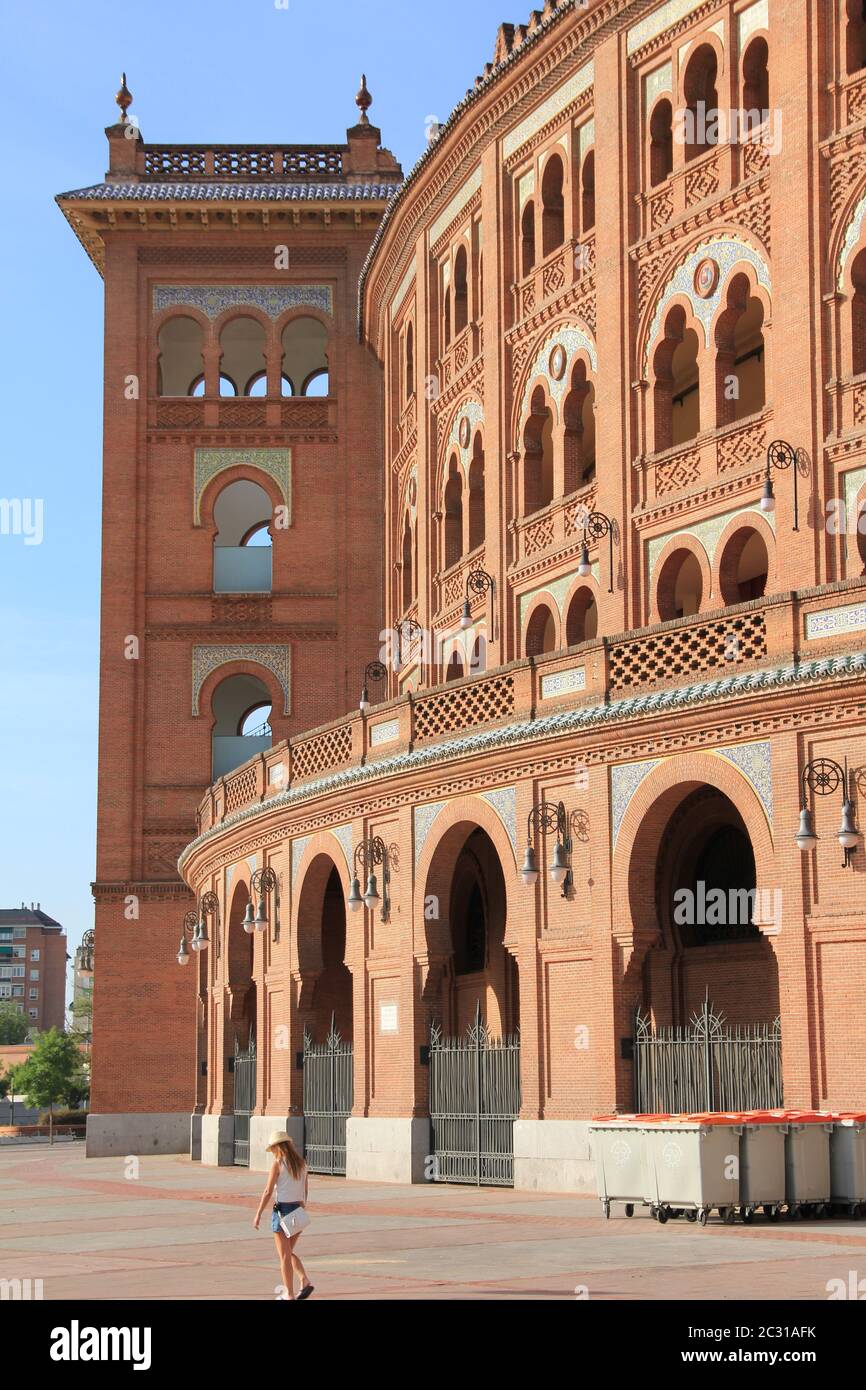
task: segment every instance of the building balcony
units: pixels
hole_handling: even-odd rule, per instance
[[[215,546],[213,554],[214,563],[213,582],[214,593],[222,594],[257,593],[270,593],[272,588],[272,546],[243,546],[239,547]]]
[[[597,489],[595,482],[554,501],[545,508],[529,515],[515,519],[509,526],[512,542],[509,568],[516,568],[541,553],[552,555],[565,546],[570,545],[583,534],[583,517],[595,508]]]
[[[518,323],[529,317],[547,301],[554,298],[594,273],[596,261],[595,231],[579,239],[569,239],[537,264],[527,276],[512,287],[514,298],[514,322]]]
[[[153,429],[171,431],[236,430],[240,428],[286,430],[334,430],[336,426],[336,399],[332,396],[326,397],[299,396],[278,398],[256,397],[153,397],[148,403],[148,426]]]
[[[640,507],[650,507],[676,494],[692,491],[728,475],[750,474],[765,466],[766,450],[772,439],[773,411],[769,408],[760,413],[716,430],[704,432],[692,440],[668,450],[637,459],[632,466],[642,473]]]

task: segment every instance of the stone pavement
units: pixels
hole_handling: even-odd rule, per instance
[[[391,1186],[314,1176],[311,1180],[311,1226],[299,1243],[319,1299],[572,1299],[583,1288],[590,1299],[794,1299],[826,1300],[828,1279],[866,1279],[866,1225],[842,1219],[769,1225],[759,1216],[751,1227],[700,1226],[675,1220],[661,1227],[640,1210],[628,1221],[620,1208],[605,1222],[595,1198],[452,1186]],[[265,1175],[241,1169],[203,1168],[182,1156],[141,1158],[138,1176],[126,1176],[128,1159],[85,1159],[83,1146],[63,1145],[52,1150],[37,1145],[0,1150],[0,1279],[42,1279],[44,1299],[273,1300],[279,1271],[267,1213],[257,1234],[251,1223]]]

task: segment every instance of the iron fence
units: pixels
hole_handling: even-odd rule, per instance
[[[307,1029],[304,1033],[303,1066],[303,1094],[305,1159],[311,1172],[344,1175],[346,1171],[346,1123],[353,1106],[353,1045],[343,1040],[337,1030],[333,1016],[328,1035],[323,1043],[315,1043]]]
[[[234,1164],[240,1166],[249,1166],[250,1150],[250,1117],[255,1107],[256,1099],[256,1047],[255,1038],[251,1036],[248,1048],[242,1051],[237,1038],[235,1042],[234,1067]]]
[[[708,1000],[688,1025],[654,1028],[648,1018],[639,1012],[636,1017],[634,1048],[635,1110],[639,1113],[723,1112],[775,1108],[782,1106],[781,1023],[778,1017],[771,1023],[729,1026]]]
[[[431,1030],[430,1053],[430,1109],[434,1162],[432,1176],[434,1181],[500,1186],[513,1186],[513,1126],[520,1110],[520,1049],[519,1034],[492,1039],[477,1007],[475,1020],[463,1037],[444,1037],[437,1024]]]

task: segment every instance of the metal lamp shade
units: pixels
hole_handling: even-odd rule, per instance
[[[531,844],[527,844],[524,861],[521,870],[521,877],[524,883],[528,886],[533,886],[537,883],[539,875],[534,849]]]
[[[806,808],[802,808],[800,813],[799,828],[796,837],[797,844],[803,853],[808,853],[816,847],[818,839],[814,829],[811,812]]]
[[[561,842],[557,841],[549,871],[551,880],[556,884],[561,884],[565,879],[568,873],[568,862],[565,849]]]
[[[255,922],[252,901],[248,901],[243,921],[243,928],[246,933],[251,934],[255,932]]]
[[[859,835],[854,820],[854,815],[852,803],[846,800],[843,807],[842,821],[838,837],[839,844],[845,850],[855,849],[859,840]]]
[[[350,891],[347,900],[347,905],[350,911],[356,912],[363,908],[363,898],[361,897],[359,880],[356,876],[351,882]]]
[[[363,900],[368,909],[372,909],[380,900],[378,892],[376,876],[371,872],[368,877]]]

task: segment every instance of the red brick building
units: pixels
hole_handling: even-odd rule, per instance
[[[27,906],[23,902],[19,908],[0,910],[0,1000],[12,1002],[27,1021],[29,1027],[36,1031],[47,1031],[53,1027],[65,1031],[66,946],[67,940],[63,926],[43,911],[38,903]]]
[[[491,62],[390,201],[360,275],[361,360],[383,367],[380,473],[384,515],[383,625],[355,644],[340,718],[318,729],[276,727],[272,744],[210,787],[180,869],[207,915],[211,946],[195,955],[199,1005],[197,1120],[204,1161],[261,1161],[262,1136],[276,1121],[293,1128],[317,1166],[370,1178],[456,1177],[556,1188],[588,1182],[587,1119],[595,1112],[779,1098],[789,1105],[862,1106],[866,1097],[866,864],[860,827],[866,782],[866,31],[861,6],[766,0],[591,1],[536,10],[526,25],[501,27]],[[661,1082],[652,1070],[661,1036],[700,1050],[705,1002],[714,1007],[719,1050],[738,1072],[704,1098],[685,1072]],[[387,681],[352,711],[365,662],[379,655]],[[181,666],[162,672],[163,699],[175,699]]]

